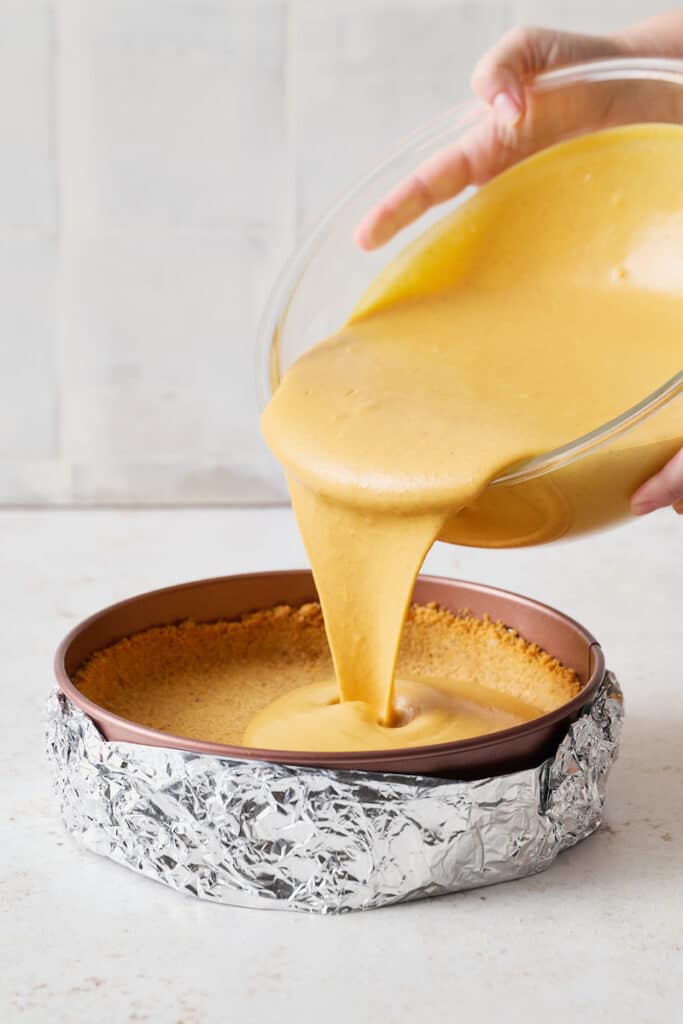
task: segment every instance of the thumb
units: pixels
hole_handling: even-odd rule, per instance
[[[493,109],[501,123],[511,127],[519,122],[526,111],[525,84],[540,72],[554,68],[588,60],[621,55],[622,47],[618,42],[607,37],[585,35],[542,28],[519,26],[508,31],[493,48],[481,58],[472,76],[472,87],[475,93]]]
[[[677,512],[683,512],[683,449],[681,449],[659,472],[640,487],[631,500],[632,511],[637,515],[642,515],[672,504]]]

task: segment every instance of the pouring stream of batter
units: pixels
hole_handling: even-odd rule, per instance
[[[502,469],[573,440],[629,408],[681,368],[683,312],[683,127],[652,125],[616,129],[570,141],[540,153],[495,179],[405,251],[371,287],[340,332],[310,350],[290,368],[263,415],[262,428],[268,444],[285,467],[293,504],[320,595],[342,703],[312,707],[297,690],[253,722],[245,737],[252,745],[304,750],[325,734],[321,749],[334,749],[335,729],[340,743],[370,750],[394,721],[394,668],[401,629],[416,575],[430,546],[439,536],[458,540],[458,510],[472,507]],[[626,436],[605,451],[604,459],[638,459],[645,448],[663,462],[675,439],[654,419],[634,443]],[[419,718],[421,742],[429,742],[432,706],[418,697],[412,716]],[[549,511],[548,537],[559,534]]]

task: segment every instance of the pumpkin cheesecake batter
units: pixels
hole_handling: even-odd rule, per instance
[[[295,511],[320,594],[336,674],[287,695],[253,721],[246,732],[250,744],[291,749],[365,749],[400,745],[402,736],[421,744],[450,738],[456,709],[423,687],[393,688],[397,651],[414,581],[427,550],[438,537],[459,541],[461,524],[502,469],[567,443],[623,412],[676,373],[683,363],[683,127],[640,124],[588,136],[545,150],[492,181],[404,252],[372,286],[340,332],[310,350],[289,369],[262,417],[267,442],[284,466]],[[644,479],[673,453],[681,435],[657,415],[634,434],[626,434],[603,454],[606,480],[619,460]],[[552,502],[536,541],[556,537],[567,528]],[[477,543],[499,543],[494,528]]]
[[[206,623],[189,622],[150,629],[126,638],[96,653],[77,673],[74,683],[94,702],[123,717],[173,735],[227,744],[251,743],[251,733],[257,732],[264,746],[277,747],[277,733],[270,744],[269,721],[276,721],[278,702],[294,692],[310,735],[309,749],[332,749],[316,747],[326,713],[335,711],[336,686],[320,605],[310,603],[299,608],[281,606],[246,615],[241,620]],[[399,675],[414,682],[397,684],[397,704],[405,719],[403,728],[377,729],[377,748],[420,745],[426,722],[440,737],[459,739],[513,726],[550,711],[570,700],[581,687],[576,675],[545,652],[499,624],[453,614],[435,606],[413,607],[407,617],[398,659]],[[409,719],[416,692],[432,701],[433,716]],[[353,727],[343,749],[355,750]]]

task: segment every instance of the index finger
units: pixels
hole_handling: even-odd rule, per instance
[[[489,179],[514,158],[505,156],[508,146],[493,114],[489,112],[483,123],[471,129],[455,144],[435,154],[423,163],[409,176],[392,189],[381,202],[366,214],[356,229],[355,240],[362,249],[371,250],[384,244],[432,207],[456,196],[470,184],[478,184]]]

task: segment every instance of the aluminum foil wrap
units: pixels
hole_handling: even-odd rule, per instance
[[[55,774],[55,787],[66,829],[88,849],[187,894],[225,904],[326,913],[365,909],[512,880],[546,869],[559,853],[591,834],[601,824],[608,771],[616,756],[623,711],[621,690],[609,672],[594,700],[571,727],[554,756],[539,767],[496,778],[462,782],[432,778],[280,766],[104,740],[94,723],[60,693],[49,697],[47,743]]]

